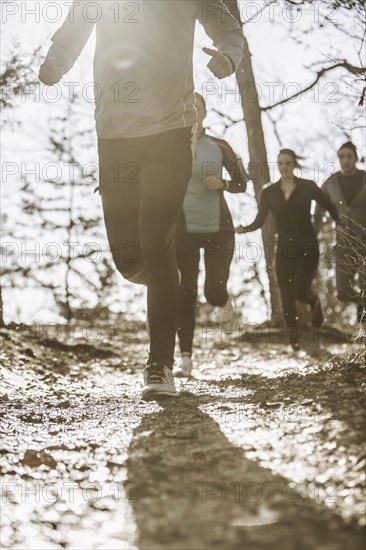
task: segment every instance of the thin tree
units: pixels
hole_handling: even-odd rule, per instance
[[[15,122],[6,116],[16,109],[18,98],[28,86],[36,84],[35,76],[32,67],[36,65],[39,59],[40,52],[40,48],[29,53],[22,51],[18,41],[14,40],[11,46],[5,56],[1,61],[0,68],[0,98],[1,118],[0,131],[3,132],[5,128],[13,127],[16,124],[19,128],[20,122]],[[9,268],[1,266],[0,279],[0,326],[4,326],[3,282],[2,282],[4,275],[8,274]],[[28,270],[18,265],[15,272],[24,276],[28,275]],[[1,226],[5,225],[7,221],[7,217],[5,212],[1,211]],[[5,252],[2,248],[2,258]]]
[[[42,253],[38,264],[31,266],[33,280],[39,286],[50,291],[60,314],[69,323],[79,316],[78,310],[87,311],[87,304],[97,300],[97,304],[88,310],[96,318],[106,310],[111,288],[115,283],[114,271],[101,230],[102,221],[93,204],[93,190],[97,183],[98,174],[94,165],[86,173],[80,157],[76,152],[82,144],[91,146],[91,131],[83,129],[78,130],[75,109],[77,102],[68,104],[66,115],[55,117],[50,125],[48,156],[51,162],[60,167],[66,167],[66,170],[58,171],[57,177],[43,177],[40,185],[27,179],[22,189],[22,206],[24,213],[32,217],[32,223],[39,228],[41,237],[49,236],[52,242],[50,252]],[[55,251],[52,259],[52,246]]]
[[[253,182],[256,201],[259,202],[263,186],[270,182],[270,176],[262,120],[262,110],[260,106],[251,54],[247,40],[244,35],[243,58],[236,72],[236,76],[241,98],[243,113],[243,118],[246,128],[248,139],[249,156],[250,160],[248,170],[250,178]],[[271,316],[274,321],[278,320],[280,316],[280,303],[274,268],[274,254],[276,227],[274,217],[269,215],[262,229],[262,235],[264,246],[264,253],[269,284],[271,307]],[[223,0],[229,10],[236,18],[239,24],[243,26],[237,0]]]

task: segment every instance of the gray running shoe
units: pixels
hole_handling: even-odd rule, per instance
[[[165,366],[157,363],[148,362],[144,370],[144,384],[141,398],[147,401],[167,397],[174,397],[178,395],[176,391],[172,370]]]

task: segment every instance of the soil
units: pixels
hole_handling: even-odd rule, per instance
[[[2,329],[1,378],[2,548],[27,549],[140,549],[199,550],[210,549],[329,550],[362,549],[365,545],[365,507],[364,502],[366,454],[363,446],[365,431],[365,348],[328,334],[309,339],[304,351],[294,354],[281,339],[267,331],[258,334],[213,331],[199,326],[196,337],[195,367],[191,378],[178,380],[179,397],[159,402],[143,402],[140,398],[143,366],[147,358],[148,337],[142,324],[132,323],[117,332],[114,326],[92,338],[82,334],[64,335],[53,326],[53,335],[38,327],[11,326]]]

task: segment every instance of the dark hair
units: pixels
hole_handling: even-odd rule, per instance
[[[279,156],[282,154],[286,154],[290,156],[292,159],[294,163],[297,168],[301,168],[301,166],[299,162],[299,160],[303,160],[301,159],[305,158],[298,155],[291,149],[288,149],[284,148],[286,149],[281,149],[278,155]]]
[[[342,150],[340,149],[346,148],[350,149],[354,154],[356,158],[356,161],[358,161],[358,156],[356,146],[350,141],[349,141],[345,143],[339,148],[338,153]]]
[[[196,92],[194,92],[194,95],[197,97],[198,96],[202,102],[204,107],[205,111],[207,111],[206,102],[202,95],[200,93]]]

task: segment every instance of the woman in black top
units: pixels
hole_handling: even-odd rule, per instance
[[[278,240],[276,258],[276,273],[281,295],[283,312],[287,330],[287,335],[293,349],[299,349],[300,332],[296,320],[295,300],[311,305],[313,327],[320,327],[324,321],[319,297],[313,293],[311,288],[319,260],[319,251],[318,244],[311,220],[311,201],[314,200],[327,211],[338,224],[339,216],[337,208],[324,194],[314,181],[299,178],[294,175],[294,169],[299,167],[298,157],[291,149],[281,149],[278,158],[278,165],[281,177],[276,183],[267,185],[263,190],[258,213],[253,223],[245,227],[240,226],[236,229],[239,234],[254,231],[261,228],[270,210],[274,214],[277,224]]]

